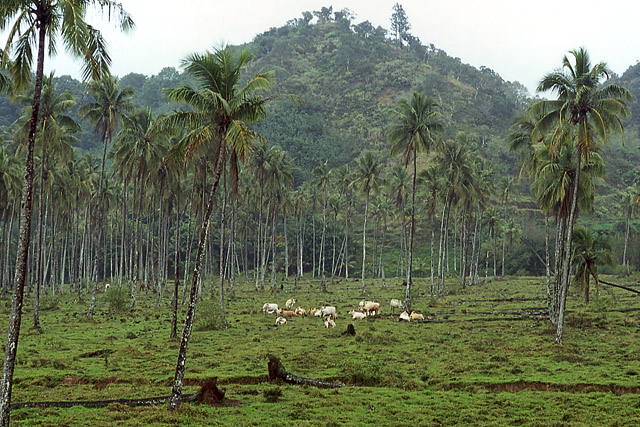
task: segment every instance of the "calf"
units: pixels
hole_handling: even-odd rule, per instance
[[[401,321],[405,321],[409,322],[411,321],[409,313],[408,313],[405,311],[404,311],[400,314],[399,319]]]
[[[302,317],[306,316],[306,311],[305,309],[301,307],[297,307],[295,310],[295,314]]]
[[[324,323],[325,328],[335,328],[336,326],[336,324],[334,320],[332,315],[329,316],[329,317]]]
[[[287,319],[283,317],[277,317],[275,321],[275,325],[278,326],[283,325],[287,323]]]

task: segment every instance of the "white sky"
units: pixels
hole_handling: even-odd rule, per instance
[[[105,34],[113,60],[112,73],[122,76],[132,71],[152,76],[167,66],[180,67],[180,60],[188,54],[228,44],[238,44],[250,41],[257,34],[285,24],[287,20],[300,17],[302,12],[318,10],[323,6],[333,6],[333,11],[348,8],[355,14],[354,25],[368,19],[373,25],[389,29],[393,4],[400,2],[408,15],[412,34],[420,38],[423,44],[432,43],[452,56],[477,67],[486,66],[500,74],[505,80],[522,82],[533,93],[540,77],[560,66],[563,55],[569,50],[585,46],[590,53],[593,62],[606,61],[614,72],[621,74],[640,59],[640,30],[637,25],[640,9],[640,3],[628,0],[611,0],[607,2],[592,0],[287,0],[120,0],[136,21],[137,29],[129,35],[122,35],[104,20],[92,20]],[[48,70],[54,69],[57,75],[70,74],[79,79],[79,66],[62,54],[58,58],[46,60]],[[0,34],[0,41],[4,45],[5,36]]]

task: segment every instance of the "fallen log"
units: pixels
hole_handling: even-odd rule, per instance
[[[106,400],[84,401],[52,401],[11,403],[10,409],[30,408],[37,407],[42,408],[59,407],[66,408],[74,406],[97,407],[107,406],[113,404],[117,404],[129,406],[142,406],[161,405],[169,402],[171,395],[166,396],[154,397],[136,399],[118,399]],[[194,402],[205,403],[211,405],[216,405],[222,402],[226,391],[217,387],[217,377],[206,380],[198,392],[181,395],[181,403]]]
[[[276,356],[268,355],[269,360],[268,367],[269,378],[271,382],[275,382],[279,380],[289,384],[298,385],[309,385],[321,388],[336,388],[343,387],[345,384],[340,383],[314,379],[306,378],[289,373],[282,365],[280,361]]]
[[[626,286],[616,284],[600,279],[598,279],[599,282],[604,284],[610,286],[622,289],[638,294],[640,294],[640,291],[630,288]]]

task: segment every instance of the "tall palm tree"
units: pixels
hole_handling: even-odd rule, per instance
[[[315,183],[319,189],[321,189],[323,196],[323,224],[320,248],[320,260],[319,267],[321,271],[322,278],[321,283],[322,291],[326,292],[325,256],[326,252],[326,235],[327,217],[326,213],[327,207],[327,183],[328,185],[330,175],[326,160],[324,163],[314,168],[313,172]]]
[[[417,157],[418,151],[428,152],[435,147],[439,139],[437,134],[443,131],[443,126],[439,114],[436,110],[438,104],[435,100],[428,98],[424,92],[414,92],[410,101],[403,99],[398,102],[397,108],[393,113],[393,122],[387,129],[387,135],[390,142],[392,155],[402,154],[402,160],[405,167],[412,161],[413,167],[410,232],[409,256],[405,304],[406,311],[410,311],[410,292],[412,281],[413,246],[415,230],[415,203],[417,168]]]
[[[271,98],[260,97],[259,91],[270,89],[272,72],[261,73],[249,78],[245,85],[241,86],[242,72],[252,59],[252,55],[246,50],[237,54],[231,46],[212,52],[208,51],[203,54],[192,54],[183,61],[186,70],[192,77],[197,87],[185,86],[170,90],[168,96],[170,100],[188,104],[192,110],[176,112],[167,117],[164,125],[186,129],[185,136],[177,143],[186,147],[187,158],[191,157],[204,146],[211,145],[215,146],[214,165],[214,174],[206,210],[201,228],[188,305],[173,385],[170,408],[176,408],[180,403],[185,370],[187,346],[191,333],[195,313],[197,288],[215,196],[222,172],[228,159],[231,181],[236,190],[238,162],[245,160],[257,135],[247,126],[262,119],[265,115],[265,105]]]
[[[112,142],[123,115],[133,110],[132,98],[134,89],[129,88],[119,89],[117,77],[108,76],[99,80],[91,82],[87,88],[88,93],[92,96],[93,100],[82,106],[78,112],[94,125],[95,132],[101,139],[103,146],[102,159],[96,204],[94,211],[97,219],[96,223],[95,250],[99,251],[101,247],[104,211],[102,207],[104,175],[105,163],[108,145]],[[94,282],[92,297],[87,314],[88,319],[92,319],[95,309],[97,291],[97,282]],[[94,274],[96,273],[98,258],[98,251],[94,256]]]
[[[158,170],[164,156],[164,146],[166,142],[166,134],[155,131],[154,126],[156,120],[149,109],[135,110],[132,114],[124,114],[122,118],[123,126],[117,137],[112,151],[115,165],[120,169],[126,185],[127,181],[134,181],[134,205],[137,201],[138,209],[135,234],[137,242],[135,248],[134,261],[134,272],[139,280],[142,269],[139,259],[142,238],[140,234],[140,221],[142,216],[144,192],[144,185],[150,177],[152,172]],[[131,297],[130,310],[133,311],[135,307],[136,285],[134,276],[131,288]]]
[[[598,235],[594,235],[591,231],[583,227],[576,227],[573,236],[573,245],[572,264],[575,268],[574,281],[583,287],[585,298],[585,303],[589,304],[589,296],[590,278],[595,279],[596,291],[598,290],[598,266],[609,265],[613,265],[613,254],[610,246],[607,240]]]
[[[292,168],[286,151],[283,150],[278,147],[274,147],[270,156],[269,166],[267,170],[267,184],[268,192],[272,201],[271,218],[272,223],[271,228],[271,257],[272,269],[271,288],[275,290],[276,284],[276,219],[279,211],[285,209],[285,200],[286,194],[291,188],[293,184]]]
[[[111,61],[101,32],[85,20],[90,6],[108,10],[108,19],[117,19],[122,30],[126,31],[134,27],[133,20],[120,4],[111,0],[71,0],[67,1],[45,0],[7,0],[0,3],[0,30],[10,29],[1,62],[3,66],[11,62],[10,73],[13,85],[17,88],[26,87],[31,80],[34,47],[36,51],[35,83],[28,140],[26,151],[20,220],[19,242],[16,260],[16,270],[12,306],[0,392],[0,427],[8,426],[12,380],[18,341],[27,261],[30,242],[30,227],[32,208],[33,174],[33,154],[39,113],[44,71],[45,50],[55,53],[57,41],[61,41],[71,55],[82,60],[82,75],[85,80],[91,78],[98,80],[106,74]]]
[[[55,161],[63,162],[73,157],[73,152],[70,144],[78,141],[72,134],[80,131],[80,126],[69,114],[76,103],[70,92],[58,93],[52,74],[43,78],[43,86],[40,105],[40,122],[36,135],[36,144],[40,146],[39,190],[38,203],[39,210],[38,219],[38,236],[34,301],[34,328],[40,328],[39,309],[39,300],[43,277],[43,270],[42,265],[44,261],[43,234],[43,220],[45,208],[44,188],[46,178],[50,172],[49,158]],[[18,120],[19,126],[18,133],[22,142],[26,142],[30,128],[31,106],[25,110],[24,115]]]
[[[377,194],[380,187],[380,178],[381,170],[379,157],[367,150],[356,161],[355,179],[353,182],[359,192],[365,195],[365,207],[363,225],[362,265],[361,284],[361,293],[365,294],[365,273],[366,251],[366,228],[370,195],[372,191]]]
[[[602,80],[608,78],[611,73],[604,61],[592,66],[589,54],[583,47],[569,52],[573,60],[566,56],[563,59],[562,68],[544,76],[537,88],[539,92],[551,92],[557,94],[558,98],[554,100],[539,100],[529,108],[541,117],[531,134],[536,138],[548,133],[552,133],[551,142],[552,151],[570,135],[578,153],[575,171],[574,186],[564,245],[564,258],[561,273],[561,299],[555,344],[562,343],[566,291],[569,284],[569,278],[572,237],[577,210],[578,191],[582,159],[588,160],[591,152],[599,141],[603,143],[607,142],[611,133],[624,134],[621,118],[628,114],[627,102],[633,99],[629,91],[616,84],[602,85]]]

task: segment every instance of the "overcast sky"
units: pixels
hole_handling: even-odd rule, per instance
[[[607,2],[591,0],[399,0],[408,15],[412,34],[420,38],[423,44],[432,43],[452,56],[477,67],[486,66],[500,74],[505,80],[521,82],[533,93],[540,77],[560,66],[563,55],[569,50],[585,46],[590,53],[593,62],[606,61],[614,72],[621,74],[640,59],[640,30],[637,25],[640,9],[640,3],[634,1],[612,0]],[[91,19],[105,34],[113,60],[112,72],[120,77],[130,72],[154,75],[167,66],[180,67],[180,60],[192,52],[200,52],[227,44],[238,44],[251,41],[255,35],[285,24],[287,20],[301,16],[301,12],[319,10],[323,6],[333,6],[333,11],[348,8],[355,14],[354,25],[368,19],[373,25],[389,29],[392,9],[397,0],[233,0],[120,0],[124,7],[134,17],[137,27],[130,35],[122,35],[103,20]],[[62,54],[53,60],[47,58],[48,70],[54,69],[57,75],[70,74],[79,79],[78,65]]]

